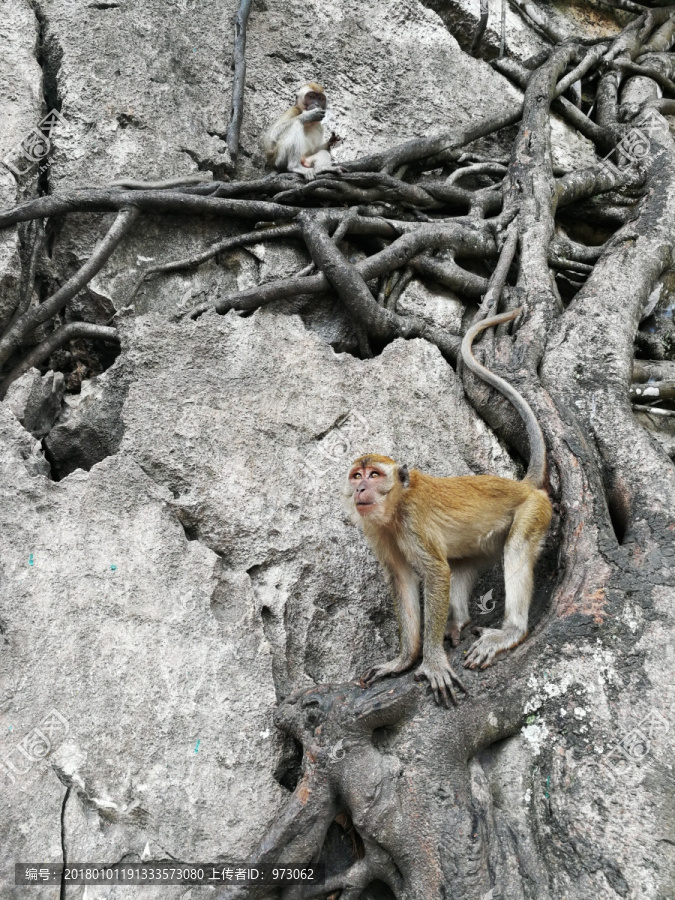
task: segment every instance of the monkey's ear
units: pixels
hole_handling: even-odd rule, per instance
[[[405,488],[409,487],[410,481],[409,470],[407,465],[403,465],[398,468],[398,476],[401,483]]]

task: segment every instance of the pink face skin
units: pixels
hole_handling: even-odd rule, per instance
[[[351,488],[355,508],[361,516],[370,515],[377,507],[386,492],[386,474],[381,468],[374,466],[356,466],[350,472],[348,480]]]

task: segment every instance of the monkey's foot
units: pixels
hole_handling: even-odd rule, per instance
[[[468,619],[465,623],[449,622],[446,628],[445,634],[445,638],[450,639],[452,647],[457,647],[461,640],[461,632],[472,623]]]
[[[475,669],[478,665],[482,669],[487,668],[492,662],[497,654],[506,650],[514,648],[527,636],[527,632],[513,627],[507,627],[500,629],[480,628],[480,636],[472,646],[463,664],[465,668]]]
[[[449,708],[449,698],[457,706],[457,697],[453,687],[453,680],[464,693],[468,694],[467,689],[451,667],[444,654],[439,659],[425,659],[415,673],[415,680],[426,678],[429,682],[437,703]]]
[[[360,681],[361,686],[366,687],[385,677],[403,672],[411,666],[415,659],[405,656],[399,656],[389,662],[380,664],[368,670],[361,676]]]
[[[347,170],[341,166],[336,164],[331,166],[322,167],[317,170],[317,174],[323,175],[324,174],[342,175],[346,173]]]

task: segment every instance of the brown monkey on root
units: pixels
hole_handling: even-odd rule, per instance
[[[326,104],[326,95],[323,87],[315,82],[309,82],[301,87],[297,92],[295,105],[286,110],[267,132],[264,138],[264,148],[270,165],[279,171],[287,171],[302,174],[308,180],[313,180],[318,172],[338,172],[343,171],[334,164],[330,152],[331,148],[341,140],[333,132],[326,142],[321,122],[325,116]]]
[[[353,522],[362,528],[367,540],[384,569],[392,591],[400,635],[400,651],[397,658],[369,669],[361,678],[365,685],[408,669],[420,656],[420,579],[424,585],[424,612],[423,659],[415,678],[428,678],[437,702],[448,704],[448,695],[456,703],[453,681],[467,691],[449,664],[442,644],[446,633],[457,647],[462,629],[469,621],[468,601],[479,570],[495,562],[503,550],[506,594],[505,617],[502,629],[482,629],[463,666],[486,668],[498,653],[516,646],[525,638],[533,584],[533,569],[551,519],[552,506],[544,489],[546,454],[542,432],[528,403],[512,386],[477,362],[471,348],[475,336],[484,329],[512,320],[521,312],[521,308],[483,320],[468,331],[462,343],[462,356],[467,367],[506,396],[514,405],[526,425],[530,447],[530,463],[525,478],[519,482],[492,475],[437,478],[399,465],[390,458],[374,454],[363,455],[352,464],[343,491],[344,504]]]

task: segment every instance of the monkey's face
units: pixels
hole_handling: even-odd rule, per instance
[[[302,91],[298,96],[297,105],[306,111],[317,109],[326,110],[326,95],[322,92],[310,90]]]
[[[349,474],[348,479],[351,488],[354,507],[361,516],[367,516],[376,511],[378,506],[382,504],[386,495],[392,487],[392,480],[389,473],[378,466],[361,466],[352,468]]]
[[[398,483],[397,466],[393,459],[377,455],[360,457],[352,466],[348,474],[343,493],[345,506],[353,521],[357,524],[367,520],[375,522],[387,518],[387,496]]]

